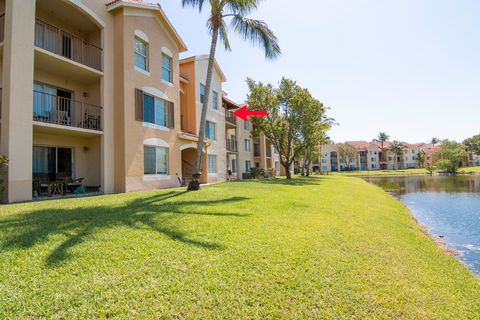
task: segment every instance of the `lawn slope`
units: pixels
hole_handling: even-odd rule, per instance
[[[480,315],[480,281],[454,259],[437,248],[412,220],[404,206],[378,188],[356,178],[331,177],[297,178],[292,181],[234,182],[205,187],[200,192],[186,193],[179,189],[78,199],[19,204],[0,207],[0,318],[122,318],[201,318],[230,319],[257,318],[432,319],[477,319]]]

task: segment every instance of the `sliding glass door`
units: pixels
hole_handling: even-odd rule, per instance
[[[33,167],[32,172],[34,176],[40,176],[44,178],[48,177],[48,180],[53,181],[62,178],[72,178],[73,168],[73,150],[69,148],[51,147],[37,146],[33,146]]]

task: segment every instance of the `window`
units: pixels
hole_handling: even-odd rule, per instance
[[[371,167],[372,169],[376,169],[376,164],[372,164]]]
[[[167,102],[165,100],[148,95],[144,95],[143,99],[144,115],[144,122],[155,124],[160,126],[167,127],[167,110],[166,106]]]
[[[245,165],[246,172],[249,173],[251,170],[251,162],[250,160],[246,160]]]
[[[205,85],[201,84],[200,85],[200,102],[203,103],[204,103],[205,97],[205,92],[206,90]]]
[[[166,175],[168,174],[168,148],[160,147],[156,147],[144,146],[144,174],[147,175],[151,174]]]
[[[206,129],[205,134],[206,138],[207,138],[213,141],[216,141],[216,124],[212,122],[208,121],[206,123]]]
[[[321,162],[322,164],[326,164],[327,163],[327,159],[322,159]]]
[[[248,131],[250,130],[250,123],[247,119],[247,121],[244,121],[244,129]]]
[[[39,175],[47,175],[49,180],[56,180],[60,178],[73,178],[73,149],[69,148],[36,146],[33,146],[33,151],[32,172],[34,176]]]
[[[251,152],[251,141],[249,139],[245,139],[244,144],[245,142],[245,151],[250,152]]]
[[[164,52],[162,55],[162,80],[167,81],[165,82],[173,83],[173,67],[172,58],[166,54]]]
[[[376,162],[376,159],[372,157],[371,160],[371,162]]]
[[[217,156],[215,155],[208,155],[208,173],[211,174],[216,174],[217,172]]]
[[[275,161],[275,168],[277,172],[279,169],[279,162],[277,161]]]
[[[135,66],[143,70],[148,71],[148,43],[138,38],[135,38]]]
[[[232,159],[231,162],[232,172],[235,173],[236,173],[236,159]]]
[[[218,93],[216,91],[212,91],[212,107],[214,110],[218,110]]]

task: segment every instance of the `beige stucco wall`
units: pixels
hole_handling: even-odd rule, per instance
[[[115,41],[119,41],[120,45],[116,43],[115,47],[120,51],[115,58],[115,65],[119,68],[124,68],[123,73],[119,71],[115,87],[116,92],[124,98],[116,108],[122,108],[115,120],[118,127],[115,137],[124,150],[118,151],[116,161],[124,161],[117,172],[117,182],[121,183],[123,179],[120,177],[125,176],[124,186],[118,186],[118,191],[132,191],[179,186],[176,174],[181,175],[181,158],[180,143],[176,137],[180,128],[180,103],[178,55],[179,51],[153,13],[147,10],[128,9],[115,12],[116,25],[122,29],[116,29],[123,37],[116,37]],[[175,107],[175,128],[171,129],[158,127],[135,120],[135,88],[141,89],[145,91],[156,91],[163,98],[174,103]],[[158,139],[169,145],[169,175],[162,177],[144,177],[144,159],[143,155],[144,141],[151,139]],[[149,73],[140,72],[134,66],[134,49],[135,29],[147,35],[149,42]],[[162,48],[166,48],[172,53],[173,65],[173,85],[161,81],[161,68]]]
[[[242,173],[249,173],[246,169],[246,161],[249,160],[251,161],[251,167],[254,168],[254,152],[253,141],[254,141],[251,137],[251,130],[246,130],[245,127],[244,121],[238,118],[237,123],[238,147],[239,153],[238,151],[239,173],[239,177],[242,178]],[[245,151],[245,139],[250,140],[250,147],[251,145],[250,151]],[[251,128],[251,123],[250,126]]]
[[[222,107],[221,94],[222,96],[222,80],[220,75],[215,68],[212,77],[212,91],[216,91],[218,94],[218,110],[214,110],[212,107],[213,94],[210,92],[209,106],[207,116],[207,120],[216,123],[216,141],[211,141],[211,144],[207,151],[208,155],[217,155],[217,174],[208,174],[208,181],[213,182],[224,181],[227,177],[227,168],[225,126],[225,111]],[[202,105],[200,101],[200,83],[205,85],[208,65],[208,58],[204,56],[200,56],[195,59],[195,87],[198,88],[195,95],[196,99],[196,110],[197,124],[200,124]],[[199,128],[197,125],[197,135]]]

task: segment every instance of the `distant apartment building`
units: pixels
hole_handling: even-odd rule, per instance
[[[41,193],[61,192],[59,187],[72,190],[82,184],[88,191],[104,193],[126,192],[175,187],[191,180],[196,152],[201,111],[206,92],[205,84],[208,56],[196,56],[181,60],[179,56],[188,49],[159,5],[136,0],[0,0],[0,78],[1,108],[0,153],[11,159],[6,180],[5,202],[29,200]],[[241,178],[254,166],[265,168],[277,166],[278,158],[263,136],[255,141],[250,137],[249,124],[233,118],[231,112],[239,106],[226,99],[221,86],[227,79],[216,62],[208,108],[205,144],[202,154],[201,183],[207,183]]]
[[[405,149],[402,154],[395,154],[389,150],[392,143],[388,141],[384,143],[383,147],[385,155],[382,154],[382,147],[380,142],[374,141],[370,142],[366,141],[346,141],[345,143],[354,147],[357,151],[357,157],[354,159],[342,159],[339,153],[338,144],[332,144],[321,146],[321,155],[318,160],[313,165],[313,169],[324,172],[354,170],[377,170],[386,169],[390,170],[397,169],[411,169],[420,167],[419,156],[419,152],[425,152],[425,160],[424,165],[432,164],[435,160],[435,154],[440,148],[431,144],[419,143],[414,144],[404,143]]]

